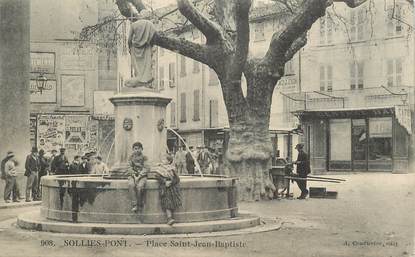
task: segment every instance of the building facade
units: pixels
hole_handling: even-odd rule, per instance
[[[380,171],[407,172],[411,170],[411,163],[413,156],[414,84],[414,58],[413,17],[413,6],[407,1],[385,1],[385,3],[367,3],[352,10],[341,4],[335,4],[311,29],[307,46],[302,50],[301,73],[301,80],[304,81],[301,92],[292,94],[284,99],[284,109],[287,117],[296,117],[300,120],[304,133],[301,138],[311,158],[313,172],[340,171]]]
[[[54,149],[65,147],[70,158],[91,151],[96,151],[103,157],[105,161],[109,161],[114,135],[113,107],[108,99],[118,91],[121,78],[118,73],[119,63],[123,63],[127,55],[125,38],[117,38],[116,46],[103,46],[100,42],[101,38],[97,38],[90,41],[79,40],[79,34],[84,27],[98,24],[114,13],[117,7],[114,0],[69,1],[33,0],[31,4],[31,81],[30,85],[31,97],[31,144],[49,153]],[[100,37],[109,37],[116,31],[113,22],[104,29],[108,35],[101,33]],[[47,78],[46,86],[42,90],[38,89],[37,81],[41,75]],[[125,22],[121,27],[121,32],[127,30]]]

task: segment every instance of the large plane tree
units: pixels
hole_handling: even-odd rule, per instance
[[[260,58],[252,58],[248,56],[250,38],[250,31],[249,14],[253,0],[213,0],[213,12],[208,15],[202,12],[189,0],[177,0],[178,9],[206,38],[206,44],[195,43],[159,30],[154,36],[152,43],[158,46],[175,52],[205,64],[215,71],[219,79],[228,116],[230,128],[230,137],[227,151],[225,156],[231,175],[239,177],[239,194],[241,200],[259,200],[264,193],[268,177],[269,162],[272,150],[269,134],[270,111],[273,91],[277,83],[283,76],[285,63],[291,59],[307,42],[306,33],[319,18],[325,15],[326,9],[335,2],[343,2],[348,6],[352,8],[359,6],[367,0],[273,0],[283,5],[292,13],[291,18],[280,30],[274,32],[266,54]],[[145,8],[141,0],[117,0],[116,3],[122,15],[126,17],[132,17]],[[247,87],[246,95],[244,95],[241,85],[242,76],[246,77]]]

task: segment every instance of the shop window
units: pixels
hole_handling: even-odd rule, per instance
[[[164,90],[165,88],[165,84],[164,86],[165,81],[164,72],[164,67],[162,66],[160,67],[159,68],[159,90]]]
[[[326,16],[320,18],[320,44],[324,45],[329,44],[331,44],[333,40],[333,22],[331,18],[327,15],[324,15]]]
[[[331,119],[330,122],[330,161],[351,161],[351,119]]]
[[[364,63],[362,62],[355,62],[350,65],[350,89],[354,90],[357,89],[363,89],[364,87]]]
[[[181,99],[180,105],[181,103],[180,109],[181,113],[180,118],[180,122],[186,122],[186,93],[181,93],[180,101]]]
[[[193,120],[195,121],[199,121],[200,119],[200,114],[199,110],[200,100],[199,102],[200,96],[200,91],[198,90],[194,90],[194,94],[193,98],[194,104],[193,109],[194,111],[193,116]]]
[[[320,91],[332,91],[333,87],[333,83],[332,74],[333,73],[331,65],[323,65],[321,66],[320,67]]]
[[[392,117],[386,117],[384,118],[370,118],[369,121],[369,160],[392,160]]]
[[[169,86],[171,87],[175,87],[175,63],[171,62],[173,63],[169,63]]]
[[[387,37],[390,37],[399,36],[403,34],[403,25],[401,21],[402,21],[402,6],[397,4],[393,4],[393,5],[388,6],[386,19],[387,29]]]
[[[387,85],[388,87],[397,86],[401,86],[402,74],[402,60],[400,59],[388,59],[386,65],[387,66],[386,69]]]

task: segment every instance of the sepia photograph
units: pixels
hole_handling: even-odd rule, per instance
[[[0,0],[0,257],[87,257],[91,256],[190,257],[415,257],[415,0]]]

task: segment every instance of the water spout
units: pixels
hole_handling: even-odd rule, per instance
[[[181,141],[185,146],[187,151],[191,154],[191,156],[195,163],[200,176],[203,177],[204,177],[201,171],[201,170],[200,166],[198,162],[191,152],[188,146],[184,140],[177,132],[172,129],[168,127],[165,127],[167,130],[173,132]]]

